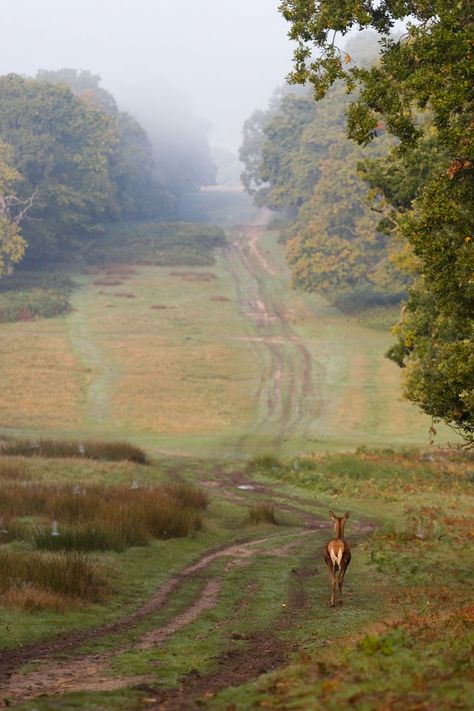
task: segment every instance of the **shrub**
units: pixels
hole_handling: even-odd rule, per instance
[[[225,233],[221,228],[199,223],[177,221],[175,222],[143,222],[123,223],[119,225],[107,226],[100,238],[86,245],[84,256],[88,263],[106,265],[114,258],[118,264],[106,267],[110,274],[129,275],[130,265],[144,264],[162,266],[208,266],[214,263],[214,250],[225,245]]]
[[[0,281],[0,322],[28,321],[36,317],[42,317],[51,318],[70,311],[70,294],[77,285],[68,276],[52,273],[40,272],[36,273],[28,272],[18,272],[14,277],[4,278]]]

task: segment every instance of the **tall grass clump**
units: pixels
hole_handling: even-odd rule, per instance
[[[28,478],[26,467],[24,462],[19,461],[13,458],[12,459],[4,458],[0,458],[0,479],[7,480],[23,480]]]
[[[115,461],[129,461],[141,464],[147,464],[147,458],[145,452],[140,448],[125,442],[83,441],[40,439],[36,440],[26,439],[17,439],[8,437],[0,440],[0,454],[14,456],[36,456],[54,458],[87,458],[96,460]]]
[[[97,602],[103,599],[108,587],[105,577],[98,567],[89,561],[79,553],[52,553],[44,554],[33,551],[0,550],[0,591],[2,595],[12,589],[19,589],[23,586],[34,586],[34,588],[69,597],[91,602]]]
[[[282,468],[284,466],[280,459],[277,456],[270,453],[267,453],[253,458],[249,463],[250,467],[253,469],[269,470]]]
[[[0,487],[0,516],[4,522],[0,540],[5,541],[16,539],[30,541],[34,547],[43,550],[64,550],[85,552],[113,550],[119,552],[131,546],[144,546],[152,540],[187,536],[190,532],[202,529],[204,517],[203,510],[207,504],[207,496],[194,487],[185,485],[146,488],[57,486],[26,482],[4,482]]]
[[[257,525],[261,524],[265,524],[280,525],[276,517],[275,512],[273,505],[269,504],[259,504],[249,508],[249,519],[250,523]]]

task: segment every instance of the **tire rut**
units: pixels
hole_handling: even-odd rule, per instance
[[[249,432],[238,439],[237,449],[241,450],[256,431],[274,433],[273,444],[277,448],[289,432],[304,434],[305,421],[315,416],[314,405],[316,399],[312,379],[312,356],[302,341],[291,329],[283,308],[267,294],[262,273],[266,274],[267,278],[277,277],[277,272],[271,267],[258,246],[258,240],[262,233],[262,226],[236,226],[233,231],[232,247],[226,255],[229,270],[234,280],[243,315],[252,320],[257,334],[254,340],[265,347],[269,360],[269,371],[263,368],[256,395],[259,415]],[[322,402],[321,396],[317,402]]]

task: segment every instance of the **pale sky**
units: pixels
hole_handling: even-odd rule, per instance
[[[178,95],[177,103],[182,102],[184,94],[194,115],[210,123],[209,137],[211,144],[237,150],[244,120],[257,108],[265,108],[272,91],[283,82],[291,67],[292,46],[287,37],[289,26],[277,11],[278,0],[0,0],[0,23],[2,30],[0,53],[0,74],[11,73],[34,75],[38,68],[55,69],[66,67],[89,70],[102,77],[102,86],[113,93],[121,108],[133,111],[134,102],[142,106],[149,92],[155,92],[155,100],[149,103],[156,105],[156,96]]]

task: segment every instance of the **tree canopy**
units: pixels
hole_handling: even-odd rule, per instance
[[[24,254],[26,244],[20,233],[20,224],[26,215],[27,208],[31,206],[32,200],[21,201],[16,195],[15,188],[21,180],[20,174],[11,166],[12,150],[7,144],[0,142],[0,277],[11,273],[14,265],[20,261]]]
[[[409,296],[406,315],[397,330],[398,341],[388,354],[400,365],[407,368],[406,395],[435,419],[442,419],[458,430],[470,443],[474,443],[474,340],[473,336],[474,290],[473,212],[474,196],[472,3],[468,0],[432,0],[332,1],[283,0],[280,6],[281,13],[291,24],[289,36],[298,42],[291,82],[313,84],[316,99],[324,97],[335,81],[342,81],[350,92],[357,89],[357,97],[347,109],[347,130],[349,136],[365,146],[372,141],[382,126],[399,141],[388,160],[395,166],[392,172],[387,166],[368,167],[367,178],[393,208],[390,218],[395,222],[398,235],[405,240],[412,254],[411,265],[416,277]],[[381,60],[371,67],[355,65],[349,52],[340,47],[341,39],[354,28],[372,28],[381,34]],[[425,146],[430,159],[422,161],[423,171],[416,167],[416,158]],[[404,23],[406,30],[398,39],[390,33],[398,21]]]
[[[324,292],[332,301],[349,298],[354,303],[357,291],[357,302],[365,304],[398,303],[405,288],[406,281],[390,259],[390,240],[383,230],[376,229],[381,217],[370,209],[369,189],[358,176],[358,165],[365,152],[346,139],[344,128],[344,112],[349,100],[340,82],[330,90],[322,101],[315,103],[307,89],[288,94],[288,88],[276,93],[267,112],[258,111],[247,121],[241,153],[245,168],[244,182],[259,204],[288,211],[293,220],[287,230],[287,257],[294,286],[310,291]],[[368,151],[374,157],[387,149],[387,137],[383,137]]]
[[[113,96],[100,86],[100,78],[87,71],[63,69],[58,71],[40,70],[35,80],[12,74],[0,78],[0,197],[2,272],[9,271],[23,256],[32,265],[69,253],[81,240],[101,234],[106,223],[126,220],[167,219],[176,214],[181,191],[194,189],[201,183],[212,182],[214,168],[202,142],[192,149],[184,139],[178,152],[175,145],[154,147],[144,129],[130,114],[119,110]],[[29,207],[27,220],[23,220],[20,233],[18,207]]]

